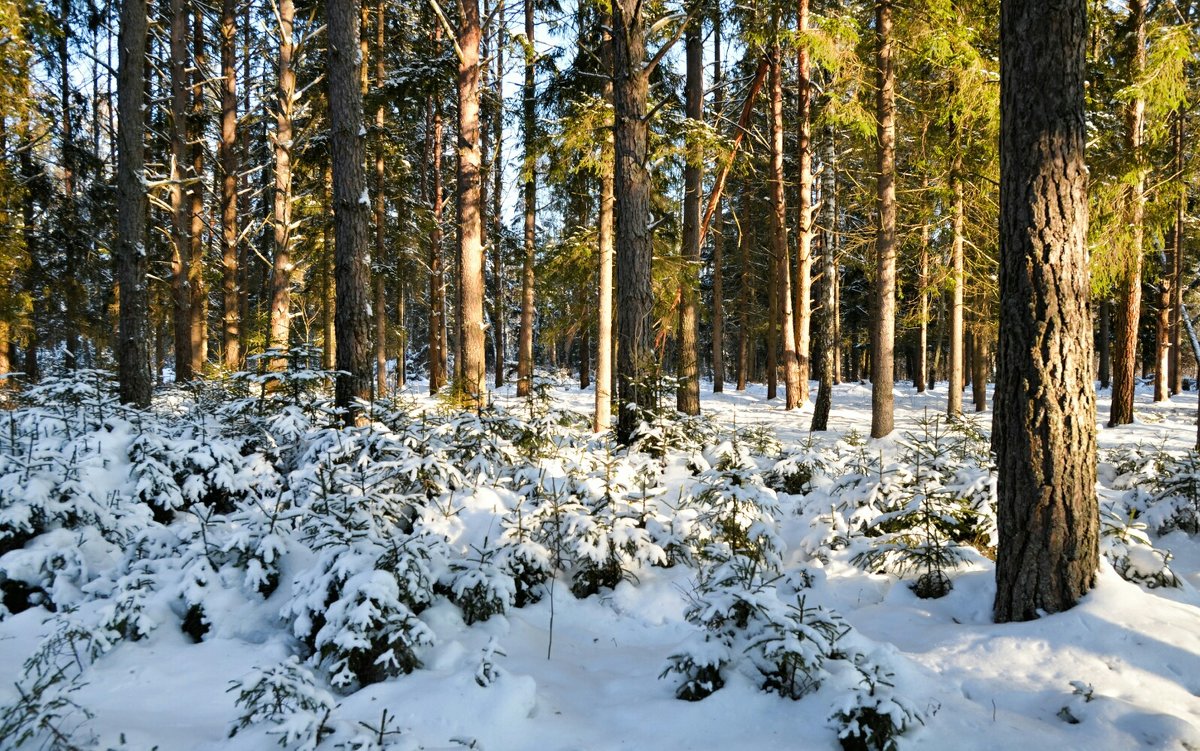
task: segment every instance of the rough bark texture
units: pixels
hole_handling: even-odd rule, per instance
[[[778,306],[778,321],[782,342],[785,394],[785,409],[793,409],[800,405],[800,384],[789,260],[784,183],[784,149],[781,52],[777,43],[771,51],[771,170],[770,175],[772,251],[776,277],[775,289],[777,297],[771,304]]]
[[[1095,395],[1093,390],[1088,270],[1084,87],[1087,4],[1082,0],[1066,0],[1052,4],[1039,0],[1007,0],[1001,8],[1001,160],[1000,289],[1001,313],[992,444],[997,456],[999,545],[996,569],[997,591],[993,615],[998,622],[1030,619],[1069,608],[1093,586],[1098,565],[1098,511],[1096,489]]]
[[[430,236],[428,262],[430,271],[429,354],[429,393],[434,394],[445,385],[447,376],[446,359],[445,314],[445,279],[442,242],[442,217],[444,209],[444,195],[442,177],[443,132],[440,101],[435,104],[431,102],[429,108],[427,142],[429,146],[432,177],[431,194],[429,198],[433,216],[433,225]]]
[[[147,8],[144,0],[122,0],[120,14],[118,84],[117,246],[115,257],[119,296],[118,338],[117,347],[119,394],[121,402],[144,408],[151,404],[152,382],[149,343],[149,302],[147,286],[147,255],[145,245],[147,203],[144,170],[145,109],[144,105],[147,34]]]
[[[294,51],[294,0],[278,0],[279,41],[276,113],[276,130],[273,143],[275,160],[273,206],[273,265],[271,279],[271,304],[269,316],[269,346],[285,350],[289,347],[291,280],[293,265],[291,260],[292,174],[291,170],[292,120],[296,87],[296,78],[292,63]],[[273,362],[273,367],[280,369],[286,366],[286,360]]]
[[[484,294],[479,95],[481,23],[478,0],[460,0],[459,26],[457,32],[458,45],[463,53],[458,66],[459,127],[458,198],[461,316],[458,329],[462,339],[461,393],[468,406],[479,408],[486,404],[487,390],[483,303]]]
[[[385,109],[382,92],[386,86],[386,68],[385,41],[387,4],[385,0],[379,0],[376,11],[375,42],[375,84],[380,93],[375,112],[374,140],[375,144],[373,212],[374,226],[374,241],[373,260],[376,270],[374,274],[374,303],[372,309],[375,321],[376,394],[381,395],[387,393],[387,365],[388,343],[387,310],[387,284],[389,264],[386,241],[386,192],[384,152],[385,148]]]
[[[648,130],[646,111],[648,72],[645,68],[645,33],[640,0],[614,0],[612,4],[613,26],[613,55],[614,143],[615,170],[614,177],[617,285],[618,347],[617,372],[619,404],[617,438],[622,445],[630,443],[643,411],[653,407],[655,362],[652,347],[652,318],[653,296],[651,288],[652,236],[649,224],[650,175],[647,168]]]
[[[833,142],[831,129],[826,127],[822,157],[823,167],[821,217],[822,240],[821,244],[820,303],[816,311],[817,336],[816,349],[820,356],[817,362],[818,390],[811,426],[812,431],[827,430],[834,382],[836,349],[835,344],[836,329],[835,324],[836,311],[835,292],[837,275],[834,237],[836,218],[832,196],[834,189]]]
[[[326,11],[329,45],[327,75],[332,153],[335,250],[336,318],[336,362],[339,372],[335,387],[335,405],[345,411],[347,425],[365,420],[354,400],[370,400],[372,384],[371,349],[368,306],[368,230],[370,205],[367,198],[362,127],[362,100],[360,79],[359,0],[327,3]]]
[[[1132,423],[1134,415],[1134,399],[1138,336],[1141,308],[1144,226],[1144,193],[1145,171],[1139,164],[1128,194],[1130,240],[1117,291],[1114,326],[1112,396],[1109,427]],[[1131,26],[1127,40],[1130,65],[1129,78],[1135,81],[1141,80],[1146,67],[1146,6],[1144,0],[1130,0]],[[1138,93],[1127,103],[1125,115],[1125,146],[1130,159],[1139,162],[1142,158],[1142,134],[1145,105],[1144,99]]]
[[[237,144],[237,73],[235,65],[236,25],[237,0],[222,0],[222,16],[220,29],[221,79],[221,124],[218,159],[221,172],[221,193],[220,198],[221,220],[222,280],[223,308],[222,312],[223,348],[223,365],[226,370],[237,370],[241,363],[238,269],[238,244],[239,236],[237,203],[239,160]]]
[[[682,243],[682,261],[683,271],[680,282],[680,295],[677,369],[676,374],[679,379],[676,403],[679,411],[689,415],[700,414],[699,383],[699,334],[698,303],[700,280],[701,244],[700,229],[704,149],[698,138],[687,146],[684,180]],[[698,16],[691,21],[685,34],[686,81],[685,86],[685,115],[698,129],[703,123],[703,100],[704,90],[701,21]]]
[[[504,247],[502,240],[503,218],[502,210],[504,169],[503,162],[503,106],[493,114],[491,125],[494,148],[494,156],[491,164],[493,183],[492,199],[493,251],[493,274],[494,282],[492,328],[495,370],[494,383],[497,388],[504,385],[507,342]],[[498,23],[495,35],[495,71],[493,80],[495,102],[504,103],[504,56],[506,28]],[[499,0],[496,14],[502,20],[505,16],[504,0]]]
[[[524,0],[525,34],[526,38],[523,101],[524,170],[525,178],[523,189],[524,215],[524,256],[522,272],[522,299],[520,328],[518,344],[518,375],[517,396],[527,396],[530,392],[533,373],[534,271],[536,231],[536,177],[534,169],[534,141],[536,136],[535,93],[534,7],[533,0]]]
[[[188,85],[190,81],[187,69],[188,16],[184,0],[170,0],[170,78],[171,100],[170,138],[171,148],[169,201],[170,200],[172,252],[171,258],[175,378],[177,382],[190,381],[193,377],[191,347],[191,292],[188,277],[190,263],[189,208],[185,200],[183,177],[187,156]]]
[[[871,327],[872,437],[877,438],[891,434],[894,424],[894,362],[896,269],[895,114],[895,78],[893,66],[892,13],[892,0],[880,0],[876,6],[877,68],[879,83],[877,95],[878,139],[877,213],[878,227],[876,246],[876,264],[875,297],[873,304],[874,319]]]
[[[810,57],[805,35],[808,31],[809,17],[809,0],[799,0],[797,7],[797,29],[800,35],[797,53],[798,103],[797,128],[798,195],[797,216],[797,254],[795,267],[794,300],[795,331],[799,389],[799,404],[807,401],[809,394],[811,343],[812,244],[814,235],[813,216],[817,208],[812,205],[813,183],[811,135],[812,87]]]

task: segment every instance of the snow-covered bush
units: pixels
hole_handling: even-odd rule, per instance
[[[1109,505],[1101,509],[1101,550],[1120,576],[1125,580],[1141,584],[1151,589],[1159,587],[1181,587],[1181,582],[1168,565],[1171,558],[1170,552],[1160,550],[1154,547],[1146,532],[1146,524],[1136,521],[1133,514],[1122,515]]]
[[[335,703],[333,697],[319,685],[311,672],[294,655],[283,662],[269,667],[252,669],[247,676],[231,682],[228,692],[237,692],[235,704],[242,712],[229,729],[229,737],[233,737],[242,730],[265,723],[273,725],[267,733],[278,736],[278,745],[298,751],[313,751],[332,730],[329,722]]]
[[[830,718],[837,730],[840,744],[844,751],[898,751],[900,737],[918,725],[925,724],[925,717],[909,702],[896,694],[892,673],[871,658],[861,654],[855,656],[854,665],[861,677],[855,690],[842,698]]]

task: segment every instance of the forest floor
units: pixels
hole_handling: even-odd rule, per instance
[[[734,634],[736,625],[708,626],[696,603],[716,612],[723,606],[704,558],[664,568],[649,554],[625,563],[622,581],[581,599],[573,596],[567,567],[540,590],[541,600],[468,625],[454,597],[434,595],[418,615],[429,637],[415,649],[422,668],[335,694],[327,680],[336,670],[315,657],[304,671],[336,708],[313,710],[334,733],[327,738],[299,720],[293,738],[285,735],[288,717],[264,713],[230,739],[230,730],[247,709],[238,696],[255,670],[306,656],[296,594],[320,547],[301,544],[303,534],[283,535],[279,587],[264,598],[247,596],[235,583],[203,599],[208,631],[198,644],[179,628],[179,607],[147,605],[139,638],[109,639],[69,686],[70,708],[58,712],[18,701],[33,675],[21,667],[63,620],[38,605],[0,619],[0,707],[52,717],[29,737],[33,749],[65,729],[80,749],[208,749],[327,748],[462,749],[555,751],[838,748],[837,711],[871,705],[846,654],[883,666],[878,694],[897,700],[875,709],[912,727],[899,739],[901,749],[1200,749],[1200,544],[1167,521],[1200,499],[1160,489],[1162,475],[1188,478],[1187,451],[1196,441],[1196,393],[1152,405],[1147,390],[1138,391],[1136,425],[1099,430],[1101,500],[1127,521],[1133,509],[1150,524],[1148,540],[1169,558],[1178,586],[1163,586],[1162,559],[1125,527],[1108,537],[1095,590],[1072,610],[1027,623],[999,625],[990,622],[995,576],[985,540],[972,547],[937,538],[957,553],[957,565],[946,569],[953,588],[939,599],[919,599],[910,587],[920,566],[900,577],[854,560],[879,542],[860,532],[905,504],[886,501],[888,484],[914,443],[929,443],[930,419],[945,409],[945,383],[920,396],[905,384],[896,388],[896,437],[870,443],[870,386],[848,383],[835,388],[829,435],[809,436],[811,405],[796,413],[765,401],[764,388],[702,395],[702,410],[726,431],[774,431],[780,446],[766,446],[752,465],[766,478],[780,459],[811,463],[812,477],[798,493],[763,491],[756,523],[771,528],[766,567],[777,573],[747,587],[833,616],[786,623],[834,623],[850,648],[819,649],[811,685],[798,700],[765,691],[762,640]],[[519,496],[520,474],[508,468],[493,472],[510,479],[446,490],[446,543],[463,555],[495,543]],[[711,447],[669,451],[656,468],[654,503],[675,504],[713,482],[720,451]],[[44,589],[96,624],[121,589],[88,585],[120,565],[118,550],[93,557],[73,584],[42,581]],[[676,699],[680,676],[666,671],[672,654],[703,655],[696,638],[724,643],[720,688],[699,702]],[[130,480],[109,476],[129,471],[125,437],[96,449],[113,454],[90,482],[119,490]],[[995,495],[985,458],[975,472],[950,466],[938,485]],[[592,393],[561,382],[551,390],[554,409],[590,414]],[[188,571],[175,567],[156,586],[176,600],[187,587]],[[21,579],[18,560],[21,549],[0,558],[0,578]],[[976,445],[990,432],[990,410],[972,423]],[[497,401],[518,416],[525,405],[503,388]],[[540,459],[542,477],[575,460]],[[1112,562],[1145,575],[1139,583],[1120,576]],[[17,736],[0,737],[0,748],[16,748]],[[414,391],[417,409],[436,406]],[[1102,426],[1109,408],[1103,393],[1099,405]]]

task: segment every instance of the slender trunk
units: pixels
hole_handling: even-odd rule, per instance
[[[1007,0],[1001,7],[1001,162],[999,298],[1001,302],[997,381],[992,439],[996,455],[999,541],[996,566],[995,621],[1000,622],[1031,619],[1070,608],[1094,585],[1098,566],[1099,513],[1096,492],[1095,396],[1093,389],[1087,241],[1087,192],[1085,96],[1087,2],[1072,0],[1052,5],[1039,0]]]
[[[696,415],[700,413],[699,388],[699,330],[698,307],[701,248],[700,229],[704,149],[700,138],[695,138],[688,144],[684,174],[682,261],[678,323],[679,329],[677,367],[676,373],[679,380],[677,391],[677,409],[685,414]],[[685,115],[697,129],[703,125],[704,76],[701,19],[697,16],[689,25],[685,35],[686,78],[685,89]]]
[[[328,370],[334,370],[337,362],[336,311],[337,304],[334,271],[334,245],[332,221],[324,221],[322,228],[322,247],[324,251],[321,264],[323,284],[322,288],[324,324],[323,338],[324,346],[324,367]],[[322,194],[326,217],[331,217],[333,213],[333,187],[332,166],[327,163],[323,171]]]
[[[972,380],[974,407],[976,412],[984,412],[987,408],[987,402],[986,389],[989,369],[989,351],[987,338],[981,325],[976,327],[973,336],[973,354],[972,361],[973,367]]]
[[[441,116],[441,102],[430,104],[430,149],[432,153],[432,189],[431,204],[433,215],[433,226],[430,237],[429,260],[430,276],[429,383],[430,393],[434,394],[445,385],[447,376],[446,361],[447,356],[445,330],[445,277],[443,263],[442,234],[442,222],[444,207],[444,192],[442,180],[443,128]]]
[[[1171,280],[1169,350],[1169,372],[1170,394],[1178,394],[1182,392],[1182,375],[1181,358],[1182,354],[1181,321],[1183,262],[1185,247],[1183,231],[1187,204],[1186,189],[1180,191],[1176,201],[1171,243],[1171,268],[1169,272]],[[1186,185],[1183,173],[1184,167],[1183,159],[1184,113],[1179,109],[1174,115],[1173,158],[1175,179]]]
[[[188,284],[191,292],[189,317],[191,369],[194,376],[201,375],[208,358],[208,292],[204,277],[204,250],[203,237],[205,221],[204,216],[204,87],[207,76],[207,67],[203,13],[198,8],[192,7],[192,34],[193,56],[190,115],[188,121],[188,137],[191,160],[189,199],[190,214]]]
[[[170,208],[172,224],[172,250],[171,259],[175,378],[178,383],[192,380],[191,327],[191,291],[188,278],[190,263],[190,239],[188,233],[189,210],[185,200],[183,173],[187,158],[187,137],[188,100],[187,45],[188,17],[184,0],[171,0],[170,13],[170,65],[171,115]]]
[[[770,187],[772,208],[771,217],[772,246],[777,278],[776,287],[777,298],[770,303],[779,307],[778,323],[782,341],[785,393],[785,410],[799,407],[801,394],[796,345],[796,334],[791,287],[783,166],[784,136],[783,130],[782,69],[780,48],[777,42],[771,51],[771,162]]]
[[[812,90],[811,69],[806,35],[809,23],[809,0],[799,0],[797,8],[797,29],[800,35],[797,53],[798,100],[798,165],[797,248],[794,310],[795,314],[795,333],[799,388],[799,403],[804,404],[809,396],[811,345],[811,292],[812,246],[814,234],[813,219],[816,208],[812,204],[813,185],[811,127]]]
[[[536,61],[534,11],[533,0],[524,0],[525,56],[523,98],[524,175],[523,198],[524,220],[521,317],[518,346],[518,373],[517,396],[526,396],[530,395],[533,373],[534,273],[536,230],[536,201],[537,195],[534,144],[536,136],[535,91],[535,65]]]
[[[579,361],[580,386],[581,390],[586,390],[590,384],[590,328],[586,323],[583,327],[580,338]]]
[[[962,160],[956,156],[951,174],[951,179],[953,198],[952,215],[950,329],[949,338],[949,376],[947,410],[949,416],[953,417],[962,414],[962,399],[964,387],[964,365],[966,354],[964,342],[964,189],[960,173]]]
[[[497,24],[495,35],[495,73],[493,79],[495,101],[499,109],[492,118],[494,153],[492,165],[493,189],[492,193],[493,247],[493,270],[494,286],[492,323],[495,369],[494,382],[497,389],[505,384],[504,367],[506,359],[507,340],[504,253],[502,228],[503,224],[502,207],[504,163],[503,159],[504,43],[505,24]],[[498,18],[505,18],[504,0],[499,0],[497,11]]]
[[[833,238],[836,219],[831,198],[834,189],[833,148],[832,129],[826,126],[823,150],[822,167],[823,171],[822,188],[821,245],[820,304],[816,312],[817,332],[817,351],[821,354],[817,364],[818,390],[811,426],[812,431],[827,431],[835,373],[835,317],[836,313],[835,292],[837,273]]]
[[[296,78],[292,63],[294,52],[294,0],[278,0],[279,39],[276,114],[276,132],[274,138],[275,174],[273,204],[273,265],[271,279],[271,304],[269,318],[269,346],[284,351],[288,349],[290,337],[290,311],[292,264],[291,258],[292,188],[291,153],[293,137],[292,124],[296,86]],[[271,366],[279,370],[286,366],[286,360],[276,360]]]
[[[749,344],[748,317],[750,276],[749,257],[749,241],[745,226],[738,224],[740,279],[738,297],[739,332],[738,345],[737,374],[737,391],[745,391],[747,384],[749,361]]]
[[[59,59],[60,94],[62,140],[61,146],[63,203],[62,222],[62,246],[66,267],[74,272],[78,264],[79,239],[78,235],[75,178],[75,149],[71,101],[72,95],[70,76],[69,41],[71,34],[70,14],[71,0],[60,0],[60,34],[57,40]],[[61,280],[64,287],[66,366],[71,369],[80,367],[80,332],[83,322],[79,305],[87,298],[84,288],[75,274],[71,273]],[[171,56],[176,52],[174,21],[171,27]],[[172,202],[172,220],[176,217],[177,204]]]
[[[1099,372],[1098,377],[1101,388],[1109,388],[1111,383],[1111,362],[1110,351],[1111,329],[1111,302],[1106,299],[1101,302],[1098,315],[1099,319]]]
[[[724,354],[725,341],[724,310],[724,281],[723,277],[725,225],[724,221],[722,201],[718,198],[715,208],[717,229],[713,236],[712,273],[712,354],[713,388],[714,393],[724,392],[725,371]],[[721,122],[724,114],[724,93],[722,64],[721,29],[721,13],[716,13],[713,20],[714,78],[714,121]]]
[[[1145,171],[1140,162],[1142,158],[1142,136],[1145,102],[1139,92],[1128,102],[1125,114],[1126,135],[1125,140],[1126,152],[1136,165],[1136,175],[1129,189],[1129,212],[1130,240],[1128,253],[1118,285],[1115,315],[1112,392],[1109,428],[1132,423],[1134,415],[1134,399],[1138,330],[1140,321],[1144,226],[1144,193]],[[1131,0],[1129,4],[1132,26],[1127,42],[1130,46],[1130,80],[1141,80],[1146,66],[1146,0]]]
[[[913,380],[914,387],[917,393],[923,393],[926,389],[926,381],[928,370],[928,332],[929,310],[929,254],[930,232],[929,221],[924,221],[921,228],[918,273],[918,341]],[[927,176],[922,178],[922,194],[927,193],[929,185]]]
[[[601,184],[598,224],[599,269],[597,319],[597,345],[594,432],[602,432],[610,429],[613,379],[612,355],[613,345],[613,245],[614,203],[613,128],[608,126],[605,131],[600,180]],[[612,71],[612,36],[606,33],[602,48],[602,61],[606,71]],[[603,88],[605,101],[612,102],[613,91],[611,78],[606,78]],[[611,17],[607,21],[611,26]]]
[[[871,332],[872,427],[870,436],[877,438],[891,434],[894,423],[894,366],[893,361],[895,326],[896,245],[895,138],[895,79],[893,67],[892,26],[892,0],[880,0],[877,4],[877,64],[879,79],[877,106],[878,114],[878,180],[877,187],[878,233],[876,247],[877,270],[874,306],[875,317]]]
[[[397,311],[396,318],[398,337],[398,345],[396,373],[396,387],[398,391],[404,390],[407,384],[407,374],[406,370],[408,349],[407,304],[407,289],[402,280],[397,286]]]
[[[236,20],[237,0],[222,0],[222,13],[220,30],[221,80],[221,111],[222,115],[219,145],[219,162],[221,173],[221,233],[223,309],[222,313],[223,335],[223,367],[230,372],[240,367],[240,320],[238,275],[239,271],[238,255],[239,235],[237,200],[239,168],[237,142],[237,72],[235,66]]]
[[[655,404],[655,387],[649,380],[656,371],[652,340],[653,293],[651,287],[652,251],[652,231],[649,225],[650,203],[650,177],[648,169],[648,126],[646,115],[649,74],[645,64],[645,33],[640,0],[614,0],[612,4],[613,26],[614,157],[618,335],[617,371],[619,404],[617,438],[622,445],[630,442],[644,412]]]
[[[119,327],[117,347],[119,392],[121,402],[144,408],[150,406],[152,387],[149,342],[149,302],[147,284],[147,254],[145,250],[147,199],[144,164],[145,108],[145,66],[147,47],[147,5],[137,0],[121,2],[119,35],[118,96],[117,242],[115,257],[119,294]]]
[[[332,154],[335,254],[336,314],[335,326],[337,377],[335,388],[335,405],[343,410],[348,426],[366,420],[355,400],[370,400],[372,383],[371,374],[368,288],[368,203],[363,199],[367,186],[364,168],[364,142],[360,69],[361,65],[359,7],[357,0],[329,3],[326,7],[329,47],[327,78]]]
[[[387,280],[389,267],[386,240],[386,194],[384,148],[387,139],[385,133],[386,122],[384,101],[381,93],[386,85],[385,42],[386,22],[386,0],[379,0],[377,7],[375,32],[375,84],[379,92],[375,113],[374,208],[374,246],[373,261],[375,266],[373,314],[375,318],[376,394],[382,395],[387,393]]]

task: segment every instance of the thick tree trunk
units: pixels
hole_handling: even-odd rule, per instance
[[[680,283],[678,350],[676,375],[679,379],[676,402],[678,411],[690,415],[698,415],[700,411],[699,390],[699,335],[698,302],[700,281],[701,245],[700,231],[704,148],[698,137],[688,144],[684,172],[683,223],[682,232],[682,271]],[[686,79],[685,88],[685,115],[697,129],[702,128],[704,85],[701,17],[695,17],[689,24],[685,36]]]
[[[171,0],[170,13],[170,72],[171,106],[170,135],[171,149],[169,201],[172,224],[172,250],[171,259],[175,380],[180,383],[192,380],[191,329],[191,293],[188,277],[190,264],[189,211],[185,198],[183,175],[187,159],[188,88],[190,81],[187,70],[187,50],[188,16],[184,0]]]
[[[873,310],[875,314],[871,329],[872,437],[877,438],[891,434],[894,424],[894,365],[893,360],[895,331],[896,241],[895,138],[895,78],[893,66],[892,0],[879,0],[876,7],[877,69],[879,80],[877,103],[878,167],[877,197],[878,229],[876,248],[877,267]]]
[[[1095,397],[1092,385],[1091,321],[1088,309],[1086,127],[1084,93],[1087,2],[1072,0],[1051,6],[1039,0],[1009,0],[1001,7],[1001,201],[999,295],[1001,311],[993,438],[997,458],[999,543],[996,568],[997,590],[993,613],[997,622],[1026,620],[1072,607],[1094,584],[1098,563],[1098,509],[1096,491]]]
[[[523,100],[524,174],[523,198],[524,206],[524,256],[522,272],[522,299],[520,328],[518,346],[518,373],[517,396],[526,396],[530,394],[533,374],[534,276],[536,229],[536,199],[537,195],[534,150],[536,133],[535,90],[535,74],[536,52],[534,47],[535,31],[533,0],[524,0],[525,42],[525,56]]]
[[[1114,329],[1112,395],[1109,428],[1132,423],[1134,415],[1134,401],[1138,332],[1141,310],[1141,294],[1144,228],[1144,170],[1137,166],[1137,173],[1129,190],[1129,215],[1130,239],[1128,251],[1118,284]],[[1130,0],[1131,27],[1128,39],[1131,80],[1141,80],[1146,66],[1146,0]],[[1128,155],[1136,164],[1141,157],[1145,101],[1138,93],[1127,104],[1125,116],[1126,133],[1125,144]]]
[[[643,414],[654,406],[655,386],[650,381],[656,371],[652,340],[653,293],[651,288],[652,234],[650,226],[650,176],[647,168],[648,148],[648,124],[646,116],[649,71],[645,68],[645,33],[640,0],[614,0],[612,4],[613,26],[613,66],[615,197],[618,339],[617,368],[618,390],[618,443],[629,444]]]
[[[718,196],[714,211],[718,228],[713,235],[712,273],[712,354],[713,388],[714,393],[724,392],[725,370],[724,353],[725,341],[724,311],[723,307],[724,289],[723,269],[724,261],[724,235],[726,227],[724,220],[722,201]],[[713,20],[714,78],[714,121],[720,122],[724,114],[724,93],[722,65],[721,24],[721,13],[716,13]]]
[[[274,137],[275,168],[273,206],[273,265],[271,279],[271,304],[269,316],[269,346],[284,351],[288,350],[290,337],[292,263],[291,259],[292,187],[291,154],[293,137],[292,124],[296,86],[296,78],[292,63],[294,52],[294,0],[278,0],[279,41],[276,113],[276,131]],[[271,365],[277,369],[286,368],[286,360],[277,360]]]
[[[149,301],[147,285],[147,255],[145,247],[147,202],[144,168],[145,105],[145,66],[147,46],[147,5],[141,0],[122,0],[120,13],[118,87],[117,243],[115,257],[119,296],[118,340],[116,349],[118,364],[119,395],[121,402],[143,408],[150,407],[152,384],[149,344]]]
[[[458,68],[459,134],[458,189],[459,254],[460,262],[459,291],[461,302],[461,317],[458,324],[459,334],[462,338],[461,392],[468,406],[477,409],[485,406],[487,397],[486,361],[483,308],[484,287],[483,274],[483,226],[482,222],[479,93],[481,24],[478,0],[459,0],[460,15],[457,33],[458,46],[462,53]]]
[[[326,10],[329,45],[327,76],[332,154],[335,251],[336,317],[336,361],[339,372],[335,388],[335,405],[344,411],[347,425],[366,421],[355,400],[370,400],[372,380],[368,302],[368,230],[370,205],[365,199],[364,142],[360,69],[359,0],[328,3]]]
[[[785,395],[785,409],[794,409],[800,405],[801,390],[796,345],[796,334],[790,276],[783,166],[784,146],[782,94],[782,70],[780,49],[777,42],[771,50],[771,170],[770,174],[772,250],[776,276],[776,297],[770,304],[778,306],[779,331],[782,337]]]
[[[237,198],[239,164],[237,142],[237,74],[235,62],[237,0],[221,0],[222,17],[220,29],[221,47],[221,106],[222,114],[218,157],[221,173],[221,231],[223,308],[222,312],[223,348],[223,367],[229,371],[237,370],[241,364],[240,341],[239,269],[238,256],[239,236]]]
[[[835,319],[836,313],[835,290],[837,277],[834,238],[836,219],[832,197],[834,189],[833,144],[832,129],[826,126],[823,150],[822,165],[823,169],[821,215],[821,265],[819,290],[820,294],[820,303],[816,311],[817,335],[816,350],[820,354],[817,362],[818,390],[811,426],[812,431],[827,431],[834,382],[836,350],[835,343]]]
[[[798,148],[797,159],[798,165],[797,248],[794,308],[796,349],[799,389],[798,403],[803,404],[809,397],[811,338],[812,246],[814,234],[813,219],[816,207],[812,206],[813,185],[811,136],[812,80],[808,46],[806,38],[809,22],[809,0],[799,0],[797,8],[797,29],[800,35],[797,54],[798,98]]]

